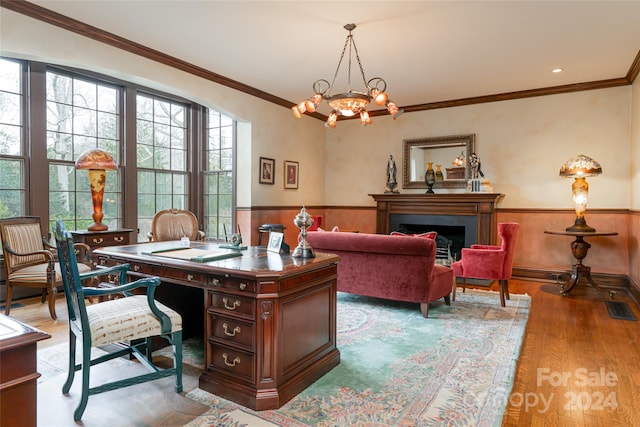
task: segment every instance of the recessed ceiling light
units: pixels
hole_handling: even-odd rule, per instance
[[[564,71],[563,68],[555,68],[551,70],[553,74],[554,73],[560,73]]]

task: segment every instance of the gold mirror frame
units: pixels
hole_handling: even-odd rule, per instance
[[[435,170],[437,164],[440,164],[445,180],[436,182],[433,188],[466,188],[466,184],[471,175],[469,163],[469,156],[475,152],[475,134],[466,134],[462,135],[446,136],[403,140],[403,189],[426,189],[427,187],[424,177],[424,173],[427,167],[426,163],[432,161]],[[453,168],[453,160],[462,154],[465,159],[464,178],[447,179],[447,168]],[[412,153],[421,153],[421,158],[417,154],[412,157]],[[416,170],[411,169],[413,164]],[[421,167],[416,166],[419,162]]]

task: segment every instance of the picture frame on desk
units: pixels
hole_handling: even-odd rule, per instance
[[[259,169],[259,184],[274,184],[275,180],[275,159],[263,157],[260,157],[259,162],[260,160]]]
[[[284,234],[281,232],[275,232],[271,231],[269,235],[269,240],[268,244],[267,251],[271,252],[280,253]]]
[[[284,160],[284,189],[298,189],[299,167],[299,163],[295,161]]]

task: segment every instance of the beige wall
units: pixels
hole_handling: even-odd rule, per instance
[[[34,60],[86,69],[113,76],[197,101],[203,105],[217,109],[239,120],[238,159],[238,206],[320,204],[324,202],[324,144],[325,128],[316,120],[295,120],[289,110],[254,97],[108,46],[27,17],[3,8],[0,17],[0,54],[4,56]],[[299,161],[300,165],[300,190],[283,190],[283,160]],[[276,180],[274,185],[258,184],[258,165],[260,156],[276,159]]]
[[[590,186],[589,208],[629,208],[631,154],[630,115],[631,87],[616,88],[474,105],[406,114],[394,121],[389,117],[375,117],[373,126],[363,129],[355,122],[338,124],[337,128],[327,132],[327,151],[326,204],[331,205],[374,205],[373,200],[366,194],[384,192],[385,170],[389,153],[398,159],[398,168],[402,166],[402,139],[476,133],[476,150],[481,157],[483,172],[491,181],[495,191],[506,195],[499,207],[506,208],[571,208],[571,180],[560,178],[558,174],[561,164],[576,154],[585,154],[599,161],[603,168],[603,175],[588,179]],[[400,190],[404,192],[424,192],[424,190]]]
[[[631,175],[631,208],[634,212],[630,219],[630,238],[629,242],[630,264],[630,277],[640,288],[640,78],[637,78],[633,86],[631,127],[632,129],[631,156],[632,161],[630,177]]]

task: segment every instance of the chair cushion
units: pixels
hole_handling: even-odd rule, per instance
[[[43,263],[22,268],[16,271],[13,271],[8,277],[9,280],[13,282],[46,283],[47,279],[46,271],[49,263]],[[56,283],[62,282],[62,277],[60,267],[58,263],[55,263],[55,277]],[[82,273],[90,271],[90,267],[82,263],[78,263],[78,271]]]
[[[13,251],[21,253],[29,253],[44,249],[40,227],[38,223],[24,224],[9,225],[5,227],[6,238],[6,242]],[[9,264],[12,269],[20,266],[37,262],[42,262],[47,261],[43,255],[37,254],[36,255],[24,256],[8,255]]]
[[[129,297],[116,299],[86,306],[93,346],[98,346],[120,341],[132,340],[161,334],[161,325],[150,309],[145,295],[137,295]],[[181,315],[157,301],[156,306],[170,317],[172,327],[171,332],[182,330],[182,320]]]
[[[154,217],[152,221],[152,232],[154,240],[159,241],[164,241],[179,240],[183,237],[188,237],[191,241],[199,240],[198,231],[198,223],[194,214],[189,211],[171,209],[158,212]]]

